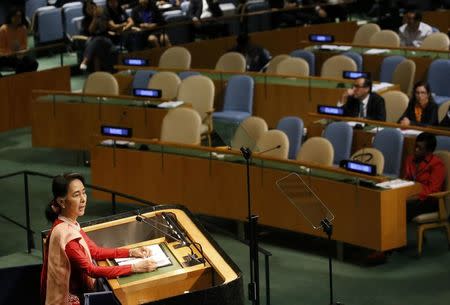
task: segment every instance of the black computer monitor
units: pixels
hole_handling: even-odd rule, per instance
[[[132,128],[122,127],[114,126],[102,125],[101,128],[101,134],[107,136],[123,137],[130,138],[132,137]]]
[[[317,108],[317,112],[321,114],[333,115],[340,116],[344,116],[344,110],[342,107],[323,105],[318,105]]]
[[[137,58],[124,58],[122,62],[123,62],[124,65],[133,66],[147,66],[149,65],[149,61],[147,59]]]
[[[319,34],[310,34],[309,37],[309,41],[313,42],[324,43],[330,43],[334,42],[334,37],[333,35]]]
[[[161,98],[162,94],[162,90],[158,89],[137,88],[134,88],[133,91],[133,95],[135,96],[142,97]]]
[[[363,78],[370,79],[370,74],[369,72],[355,71],[343,71],[343,75],[342,73],[344,79],[354,79]]]

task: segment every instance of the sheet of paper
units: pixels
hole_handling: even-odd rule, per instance
[[[163,267],[172,264],[169,258],[164,252],[159,244],[154,244],[146,247],[151,250],[151,256],[147,258],[117,258],[113,260],[119,265],[127,265],[134,264],[143,260],[150,258],[157,264],[157,267]]]
[[[405,180],[399,179],[395,179],[393,180],[387,181],[376,184],[377,188],[378,187],[389,189],[394,189],[409,186],[414,184],[414,182],[412,181]]]
[[[390,51],[387,49],[370,49],[366,51],[365,54],[372,55],[378,54],[382,54]]]
[[[158,105],[159,108],[175,108],[183,104],[185,102],[181,101],[166,101],[168,102],[164,102]]]

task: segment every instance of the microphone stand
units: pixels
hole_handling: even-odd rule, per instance
[[[258,249],[257,230],[257,226],[258,216],[252,214],[251,205],[250,173],[250,165],[249,163],[252,155],[252,151],[247,147],[241,147],[240,150],[243,156],[246,161],[246,169],[247,191],[248,223],[249,244],[250,260],[250,282],[248,285],[248,297],[253,305],[260,305],[259,280],[259,266]]]

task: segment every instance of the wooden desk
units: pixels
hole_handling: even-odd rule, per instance
[[[148,139],[159,138],[163,119],[168,110],[131,105],[139,100],[130,96],[111,96],[102,98],[91,95],[86,95],[67,92],[41,91],[34,96],[32,122],[32,144],[36,147],[50,147],[83,150],[87,150],[91,144],[90,136],[100,132],[101,125],[119,126],[132,128],[134,136]]]
[[[191,302],[199,304],[203,302],[206,296],[213,300],[221,296],[221,304],[229,305],[234,304],[240,305],[244,303],[241,272],[232,261],[214,241],[210,235],[201,227],[190,212],[182,206],[159,206],[145,210],[142,215],[149,223],[155,223],[159,230],[154,227],[136,221],[136,215],[128,215],[120,219],[109,217],[96,222],[92,225],[88,225],[82,228],[100,247],[124,247],[131,248],[153,244],[160,244],[172,262],[170,266],[159,268],[153,272],[135,274],[108,280],[109,285],[121,304],[125,305],[169,303],[182,305]],[[171,217],[185,233],[189,241],[199,243],[202,251],[192,245],[190,246],[199,259],[205,259],[205,264],[198,264],[191,266],[185,265],[185,256],[191,253],[190,247],[177,247],[179,242],[169,237],[174,234],[166,227],[168,224],[163,217]],[[109,261],[102,261],[98,264],[103,266],[110,265]]]
[[[165,144],[158,151],[144,151],[97,146],[91,149],[92,183],[159,203],[180,202],[194,212],[243,221],[247,219],[245,163],[241,162],[232,162],[217,159],[201,151],[195,157],[194,148],[190,149],[191,154],[169,153],[171,146]],[[305,180],[335,215],[333,239],[340,241],[382,251],[397,248],[406,245],[406,216],[405,201],[408,196],[419,192],[420,186],[416,185],[399,189],[385,190],[363,187],[357,184],[345,183],[344,179],[354,179],[353,175],[340,169],[329,168],[328,175],[337,175],[341,178],[331,179],[310,174],[320,172],[313,168],[309,175],[303,175]],[[250,171],[253,212],[259,216],[259,224],[325,237],[321,231],[312,229],[309,224],[287,200],[276,187],[276,181],[293,171],[299,171],[300,162],[288,161],[277,161],[259,158],[256,164],[251,166]],[[95,197],[102,198],[100,194],[95,193]]]
[[[450,28],[450,10],[439,10],[435,11],[427,11],[423,12],[423,22],[424,22],[434,27],[438,28],[440,32],[447,33],[449,32]]]
[[[0,78],[0,132],[23,127],[30,126],[32,119],[32,99],[31,92],[36,89],[61,90],[70,91],[70,68],[66,66],[35,72],[29,72]]]

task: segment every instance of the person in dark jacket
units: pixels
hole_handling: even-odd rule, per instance
[[[405,126],[414,125],[438,125],[438,105],[435,103],[431,93],[429,84],[423,81],[419,81],[414,86],[413,95],[410,100],[407,108],[403,114],[398,121],[401,124]]]
[[[132,17],[135,27],[140,30],[147,39],[150,44],[155,47],[159,47],[161,45],[166,46],[170,46],[169,36],[161,31],[162,30],[154,29],[159,26],[164,25],[165,22],[161,13],[158,9],[154,0],[139,0],[139,5],[132,10]]]
[[[365,118],[371,120],[386,121],[386,116],[385,101],[381,96],[373,92],[371,92],[372,84],[371,80],[366,78],[360,78],[355,80],[353,88],[346,90],[343,95],[341,101],[345,116]]]

